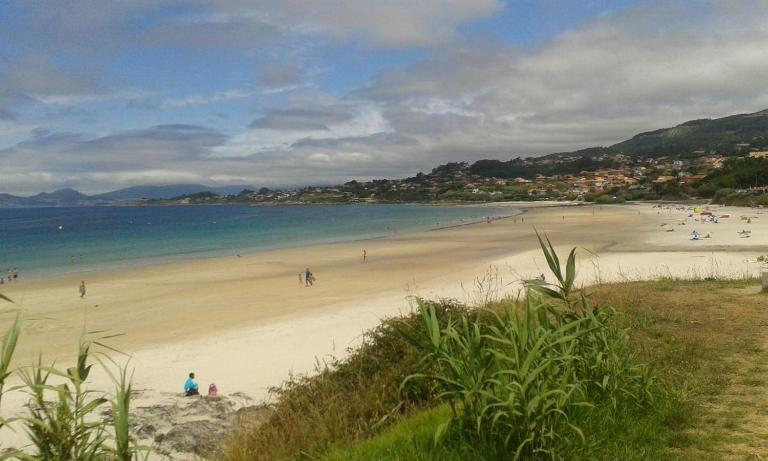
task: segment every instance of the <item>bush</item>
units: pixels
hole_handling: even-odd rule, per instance
[[[489,309],[483,316],[471,316],[465,313],[455,318],[442,319],[432,305],[420,304],[422,335],[406,337],[420,352],[435,373],[410,375],[404,385],[416,380],[436,383],[440,397],[450,405],[453,416],[451,423],[461,434],[504,453],[513,452],[515,459],[530,459],[534,457],[558,457],[557,447],[567,445],[569,438],[587,439],[581,429],[570,422],[569,417],[590,406],[616,411],[620,404],[641,406],[651,398],[653,381],[648,366],[637,364],[629,350],[627,332],[617,328],[612,320],[615,313],[612,309],[592,310],[585,296],[574,291],[575,269],[575,250],[570,253],[564,274],[552,245],[542,241],[541,245],[549,265],[557,280],[555,286],[532,281],[521,313],[506,302],[502,315]],[[451,427],[444,424],[437,429],[436,438],[442,438]]]
[[[600,204],[620,204],[625,203],[626,200],[621,196],[613,196],[606,194],[598,196],[595,200],[595,203]]]
[[[723,189],[718,189],[715,193],[713,197],[713,201],[717,203],[722,203],[726,198],[727,197],[733,194],[734,194],[734,190],[729,188],[721,188]]]

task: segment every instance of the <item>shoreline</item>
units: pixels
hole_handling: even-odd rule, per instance
[[[485,218],[477,217],[476,219],[456,224],[408,228],[403,231],[394,230],[380,235],[353,234],[340,237],[329,236],[304,243],[300,241],[289,241],[276,243],[272,245],[259,246],[255,241],[253,245],[235,246],[230,248],[203,250],[193,249],[166,254],[142,256],[134,259],[117,259],[97,262],[90,266],[83,268],[75,268],[68,265],[60,265],[53,268],[25,268],[17,264],[13,267],[21,267],[23,279],[30,281],[40,281],[60,279],[79,275],[86,275],[105,272],[119,272],[125,270],[132,270],[161,265],[189,262],[250,255],[260,253],[298,248],[307,248],[319,245],[330,245],[361,242],[387,238],[392,236],[434,231],[449,228],[481,223],[485,223]],[[520,214],[524,210],[514,209],[518,213],[494,215],[493,220],[505,219]],[[511,207],[504,204],[488,208],[506,209]],[[486,207],[475,205],[466,205],[467,208],[475,208],[479,210]],[[406,206],[414,205],[421,206],[421,204],[402,204]],[[449,205],[455,207],[461,205]]]
[[[85,300],[77,299],[77,276],[7,285],[2,290],[18,304],[0,313],[0,328],[6,328],[18,311],[26,318],[15,364],[28,364],[41,352],[45,362],[55,359],[64,365],[73,359],[81,331],[92,332],[87,339],[104,341],[131,356],[131,366],[135,367],[135,388],[145,390],[139,402],[145,406],[179,392],[183,377],[194,369],[204,386],[215,381],[223,395],[242,392],[259,402],[268,396],[267,389],[280,384],[288,375],[312,372],[316,361],[331,354],[341,357],[359,342],[362,332],[377,325],[381,319],[406,312],[413,297],[452,298],[471,304],[486,296],[515,296],[522,280],[547,272],[534,231],[546,233],[560,252],[579,246],[580,283],[666,276],[704,275],[717,269],[724,274],[756,274],[763,266],[754,261],[756,248],[768,242],[768,219],[754,219],[752,239],[738,238],[740,209],[730,207],[732,219],[709,225],[714,238],[693,242],[686,236],[695,226],[679,224],[686,212],[638,205],[535,207],[505,219],[388,236],[381,238],[266,251],[244,255],[192,260],[93,274]],[[296,274],[308,265],[318,277],[315,287],[298,286]],[[108,380],[96,377],[94,388],[111,389]],[[368,262],[361,263],[362,248],[368,251]],[[680,230],[669,233],[662,229],[673,224]],[[16,406],[9,400],[6,408]]]
[[[235,254],[238,250],[225,250],[231,254],[184,258],[177,260],[163,261],[119,267],[102,268],[72,272],[39,278],[29,278],[3,286],[3,292],[13,296],[21,293],[21,302],[28,303],[27,296],[30,292],[44,290],[67,283],[72,284],[87,275],[97,283],[104,281],[113,282],[120,279],[127,279],[151,282],[153,276],[162,273],[176,274],[191,271],[201,274],[208,265],[212,275],[223,267],[240,261],[257,263],[262,259],[270,260],[281,259],[285,253],[294,257],[297,253],[311,253],[319,248],[325,256],[341,251],[350,251],[350,247],[362,245],[387,245],[391,242],[406,241],[411,245],[421,240],[443,235],[447,232],[459,231],[486,226],[484,219],[472,222],[382,236],[346,240],[250,251],[246,252],[241,250],[240,257]],[[522,221],[533,213],[537,217],[541,216],[556,215],[561,209],[563,213],[569,211],[610,209],[620,213],[638,207],[647,207],[647,205],[620,205],[550,206],[536,206],[520,209],[520,213],[498,217],[491,222],[502,225],[516,217],[523,216]],[[672,253],[680,251],[677,246],[656,242],[656,251]],[[745,250],[754,251],[761,246],[758,241],[749,240]],[[505,251],[501,250],[496,253],[497,258],[487,258],[485,262],[501,260]],[[556,245],[563,245],[573,238],[562,241],[556,238],[551,238]],[[720,251],[731,248],[726,245],[709,250]],[[481,261],[473,261],[475,266],[485,264]],[[297,268],[297,272],[304,267],[302,263]],[[522,249],[516,249],[513,253],[520,253]],[[546,232],[547,228],[541,227],[540,231]],[[533,233],[531,229],[528,237],[532,237]],[[629,251],[638,251],[636,247]]]
[[[386,247],[392,244],[407,244],[409,248],[418,249],[423,240],[441,239],[449,233],[458,232],[464,233],[471,232],[475,229],[486,229],[485,221],[476,221],[461,224],[384,236],[261,250],[240,253],[240,257],[234,254],[186,258],[178,260],[94,270],[71,272],[43,278],[27,279],[3,286],[3,292],[20,302],[20,311],[25,311],[37,301],[35,294],[42,294],[42,300],[50,301],[53,294],[66,296],[64,286],[71,285],[70,292],[75,293],[76,285],[80,279],[86,278],[89,288],[89,295],[75,310],[90,306],[95,313],[104,308],[113,301],[110,297],[121,294],[127,285],[136,286],[180,282],[181,288],[186,288],[190,284],[205,283],[206,272],[210,273],[210,283],[227,282],[231,277],[246,278],[257,277],[252,281],[258,283],[258,279],[265,276],[285,274],[288,270],[281,266],[279,274],[270,273],[270,269],[264,270],[263,266],[276,263],[283,259],[296,260],[298,255],[302,261],[294,266],[292,286],[285,284],[282,288],[295,289],[295,276],[308,263],[320,277],[324,277],[326,273],[319,273],[314,267],[320,264],[320,271],[326,272],[321,259],[329,259],[332,265],[338,265],[338,261],[334,261],[334,255],[338,253],[348,253],[348,263],[355,263],[360,246]],[[682,250],[678,244],[661,241],[655,237],[651,239],[636,239],[638,244],[634,245],[601,237],[597,239],[603,241],[603,245],[589,244],[590,237],[581,238],[582,242],[572,242],[579,239],[578,235],[561,238],[550,233],[550,238],[558,246],[574,244],[601,252],[627,251],[632,253],[654,251],[658,253],[674,254]],[[530,215],[532,219],[541,218],[547,219],[560,213],[573,212],[589,215],[585,210],[591,210],[594,217],[595,210],[610,209],[612,214],[625,213],[638,207],[647,208],[647,205],[589,206],[570,206],[533,207],[522,210],[517,214],[500,217],[492,221],[495,225],[513,227],[517,224],[514,218],[522,216],[518,230]],[[461,264],[453,258],[442,255],[442,259],[451,266],[448,271],[465,276],[456,278],[456,284],[469,283],[476,276],[481,275],[478,270],[488,264],[495,264],[506,261],[508,251],[497,246],[497,242],[484,242],[492,248],[481,249],[479,258],[474,258]],[[760,241],[752,239],[718,245],[719,241],[701,242],[700,247],[710,252],[733,251],[735,245],[742,251],[754,252],[762,248]],[[407,282],[399,284],[401,290],[409,289],[407,280],[428,279],[438,278],[446,272],[431,274],[419,273],[416,268],[410,269],[395,264],[386,268],[389,273],[412,272],[405,276],[399,277]],[[358,295],[350,296],[334,296],[309,303],[320,306],[355,300]],[[535,242],[533,228],[529,228],[527,233],[527,247],[514,248],[512,256],[528,251]],[[378,287],[375,282],[364,295],[368,296],[383,293],[391,293],[393,287]],[[101,292],[93,305],[89,302],[103,283],[116,292],[105,297]],[[168,290],[162,290],[162,297],[156,303],[162,305],[166,300],[174,298],[174,287],[170,286]],[[242,277],[235,269],[252,267],[261,266],[257,273]],[[286,312],[278,309],[269,309],[268,318],[281,317]],[[532,222],[542,232],[548,232],[547,226],[542,226],[542,222]],[[369,250],[370,258],[377,258],[378,249],[373,248]],[[236,280],[231,288],[242,288],[241,280]],[[191,280],[185,282],[180,274],[191,274]],[[119,306],[129,309],[128,302],[119,302]],[[407,254],[398,254],[396,259],[408,258]],[[70,301],[58,304],[68,305],[66,310],[71,311]],[[153,303],[151,299],[142,299],[142,304]],[[256,315],[256,320],[260,321],[264,320],[264,315]],[[588,224],[579,234],[589,230]],[[323,286],[324,280],[320,280],[319,286]],[[213,301],[212,307],[220,303]],[[645,234],[649,234],[649,229],[645,229]],[[483,244],[481,237],[477,243]],[[321,253],[315,257],[312,253]],[[433,250],[426,250],[427,255]],[[634,226],[628,228],[636,231]],[[662,215],[660,222],[665,219]],[[508,223],[513,219],[515,223]],[[215,285],[211,285],[215,292]]]

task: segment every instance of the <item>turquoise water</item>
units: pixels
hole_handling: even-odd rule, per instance
[[[20,276],[38,278],[99,269],[124,267],[183,259],[241,253],[280,248],[381,237],[398,233],[432,229],[516,214],[517,210],[505,208],[458,206],[396,205],[328,205],[324,206],[286,206],[264,207],[229,206],[124,207],[31,208],[25,209],[0,209],[0,269],[3,275],[7,267],[18,267]]]

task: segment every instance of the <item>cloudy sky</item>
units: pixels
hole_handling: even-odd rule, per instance
[[[212,185],[243,184],[272,187],[336,183],[348,180],[411,175],[449,161],[534,155],[614,143],[641,131],[672,125],[691,119],[768,109],[768,0],[675,1],[605,0],[1,0],[0,5],[0,192],[27,194],[69,187],[92,193],[141,184],[202,183]]]

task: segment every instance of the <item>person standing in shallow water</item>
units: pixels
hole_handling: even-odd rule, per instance
[[[82,280],[80,285],[79,288],[80,298],[84,298],[84,297],[86,294],[86,286],[84,280]]]

